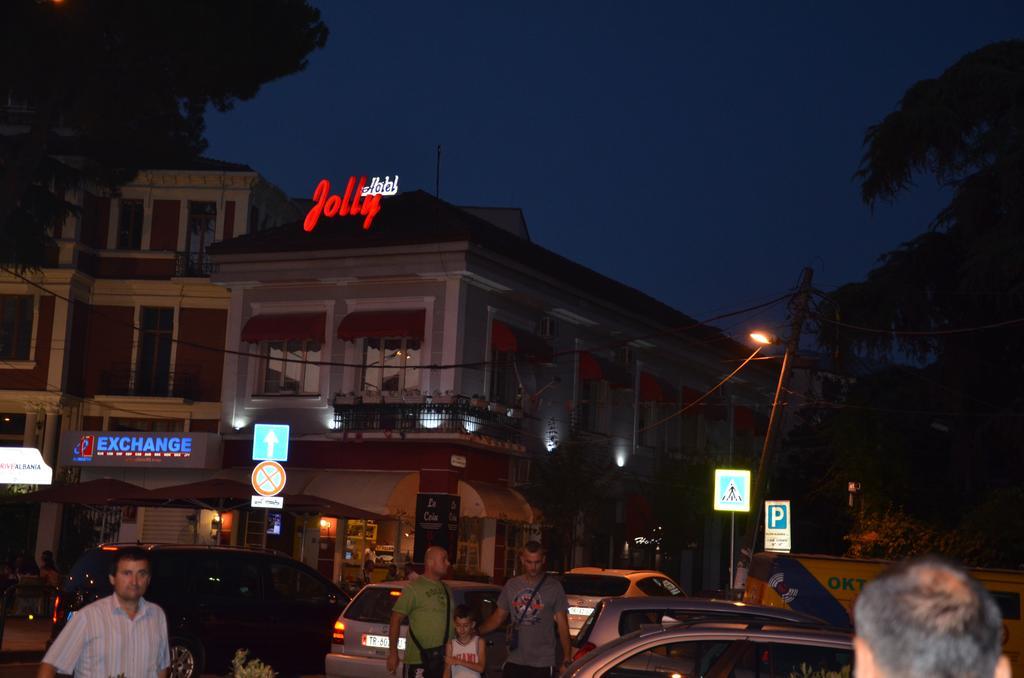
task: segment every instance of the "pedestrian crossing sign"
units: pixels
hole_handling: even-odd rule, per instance
[[[750,506],[751,473],[747,470],[721,469],[716,469],[714,487],[714,509],[720,511],[726,511],[749,512]]]

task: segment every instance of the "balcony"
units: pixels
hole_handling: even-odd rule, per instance
[[[206,277],[216,272],[217,267],[205,254],[193,252],[176,252],[176,277]]]
[[[366,402],[360,397],[340,397],[335,398],[335,428],[345,433],[381,433],[389,436],[397,433],[403,438],[408,434],[425,434],[417,437],[436,437],[429,434],[486,439],[500,443],[522,446],[522,420],[505,412],[490,409],[486,404],[463,396],[444,398],[451,402],[435,402],[428,397],[419,402]]]
[[[101,372],[98,395],[132,396],[151,397],[171,397],[194,401],[198,399],[199,391],[199,368],[183,368],[175,372],[170,371],[156,374],[146,374],[126,365],[120,365]]]

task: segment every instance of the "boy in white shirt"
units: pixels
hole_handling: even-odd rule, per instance
[[[454,619],[455,637],[447,642],[444,678],[479,678],[484,671],[486,664],[486,655],[485,644],[476,633],[476,623],[467,605],[460,605],[455,608],[453,615]]]

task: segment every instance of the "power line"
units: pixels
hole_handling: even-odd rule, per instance
[[[972,411],[952,411],[920,410],[893,408],[887,408],[870,405],[864,405],[849,403],[841,403],[824,400],[811,400],[796,392],[791,394],[806,401],[800,407],[821,407],[829,409],[852,409],[897,414],[932,416],[965,417],[1010,417],[1017,418],[1024,417],[1024,412],[1019,413],[999,411],[984,412]]]
[[[181,418],[167,417],[156,414],[114,406],[104,402],[68,393],[45,381],[45,388],[41,389],[35,388],[35,384],[28,384],[27,375],[19,374],[16,370],[8,374],[16,380],[21,376],[21,382],[26,388],[22,390],[41,391],[78,401],[80,403],[87,403],[104,409],[143,416],[149,419],[157,419],[169,421],[181,421]],[[0,359],[0,362],[15,370],[15,366],[6,360]]]
[[[654,428],[682,414],[698,404],[711,395],[732,378],[758,355],[762,347],[758,346],[753,353],[728,375],[705,393],[676,412],[641,429],[637,433],[641,433]]]
[[[876,328],[851,324],[829,318],[818,314],[822,321],[844,328],[865,333],[884,334],[899,336],[942,336],[964,334],[1001,328],[1020,324],[1024,324],[1024,317],[983,325],[971,327],[940,330],[903,330]]]
[[[692,324],[629,338],[620,339],[606,344],[571,350],[555,352],[553,356],[572,355],[588,351],[619,347],[634,341],[674,335],[701,327],[715,330],[719,335],[711,338],[699,340],[683,337],[679,338],[698,345],[712,343],[729,339],[717,329],[708,327],[707,323],[747,313],[774,305],[788,298],[790,293],[767,302],[714,316],[703,321],[696,321]],[[172,337],[169,342],[216,353],[261,359],[267,357],[262,354],[217,347]],[[484,369],[494,361],[479,361],[446,364],[404,365],[403,369],[421,369],[440,370],[464,368],[471,369]],[[291,364],[338,367],[364,368],[364,363],[348,363],[336,361],[281,358],[281,362]],[[0,267],[3,270],[42,292],[73,305],[75,301],[6,267]],[[139,332],[143,331],[141,327],[130,321],[104,313],[92,304],[86,304],[87,312]]]

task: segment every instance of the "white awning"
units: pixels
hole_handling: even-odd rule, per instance
[[[419,487],[419,473],[404,471],[394,472],[384,471],[330,470],[320,470],[302,491],[306,494],[321,497],[376,513],[393,516],[413,516],[415,512],[416,495]]]
[[[539,512],[532,508],[523,496],[515,490],[506,486],[479,481],[464,481],[460,480],[458,484],[458,492],[461,499],[461,517],[478,518],[491,518],[508,521],[531,524],[540,519]]]

